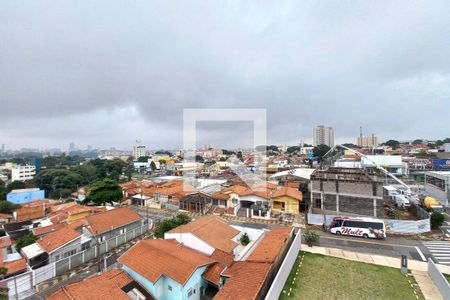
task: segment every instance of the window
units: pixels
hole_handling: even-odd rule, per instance
[[[85,242],[87,243],[82,244],[81,250],[83,251],[89,248],[90,247],[90,243],[89,242]]]
[[[320,210],[321,206],[321,199],[319,198],[314,199],[315,201],[314,206],[315,208],[319,208]]]
[[[56,255],[55,257],[55,261],[58,261],[60,259],[60,255]]]
[[[434,186],[439,189],[443,191],[445,191],[445,180],[430,176],[431,175],[426,175],[426,184],[429,184]]]
[[[64,256],[63,254],[64,258],[74,255],[76,253],[76,249],[74,249],[65,253],[64,252]]]
[[[169,284],[168,286],[168,289],[171,293],[172,289],[172,288]]]
[[[188,292],[187,296],[188,294],[188,297],[191,297],[193,293],[192,289],[189,289]]]

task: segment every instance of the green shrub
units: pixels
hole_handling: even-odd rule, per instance
[[[438,212],[433,212],[431,215],[431,221],[430,219],[431,224],[431,228],[434,229],[438,229],[441,225],[442,227],[443,221],[444,223],[445,218],[443,214]]]
[[[164,238],[164,233],[173,229],[181,225],[182,225],[186,224],[190,222],[190,217],[184,214],[178,214],[177,216],[170,219],[165,220],[158,224],[156,226],[154,235],[158,238]]]
[[[305,241],[309,247],[312,247],[313,243],[317,242],[319,239],[319,235],[312,231],[308,230],[306,230],[303,235],[305,240]]]
[[[250,242],[249,235],[248,237],[247,233],[245,233],[240,237],[240,241],[243,246],[245,246],[249,244]]]

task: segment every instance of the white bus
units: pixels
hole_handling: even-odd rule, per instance
[[[330,232],[334,234],[340,235],[344,235],[355,236],[366,238],[375,238],[382,239],[386,237],[386,232],[385,225],[383,221],[378,219],[364,218],[335,217],[330,227]]]

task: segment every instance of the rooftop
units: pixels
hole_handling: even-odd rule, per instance
[[[92,277],[79,282],[64,286],[48,297],[49,300],[74,300],[101,299],[128,300],[130,299],[124,290],[125,287],[134,281],[123,271],[116,269],[112,269],[98,276]]]
[[[287,196],[297,200],[301,200],[303,199],[302,192],[297,189],[290,187],[284,187],[277,190],[273,193],[272,198],[284,196]]]
[[[142,219],[142,217],[137,213],[129,208],[124,207],[110,210],[100,213],[86,217],[87,221],[89,224],[88,229],[94,234],[98,234],[112,230],[112,229],[124,226]]]
[[[216,216],[204,216],[196,220],[184,225],[179,226],[168,232],[171,233],[191,233],[205,242],[216,249],[220,249],[226,252],[231,252],[238,244],[234,241],[230,240],[240,233],[238,230],[230,226],[222,219]]]
[[[148,280],[154,283],[163,275],[167,276],[181,284],[183,286],[197,268],[212,263],[209,257],[185,246],[179,245],[177,241],[173,239],[167,240],[141,240],[135,245],[121,256],[118,261],[144,277]]]
[[[214,298],[216,300],[252,300],[257,299],[263,285],[270,270],[272,265],[268,263],[259,263],[241,261],[233,263],[230,268],[226,269],[223,275],[227,277],[230,277],[219,291]]]
[[[82,234],[67,226],[63,228],[37,240],[36,242],[45,252],[50,253],[80,236]]]
[[[247,259],[248,262],[264,262],[273,263],[288,239],[293,229],[292,227],[277,227],[272,229],[266,233],[262,240],[257,246]]]

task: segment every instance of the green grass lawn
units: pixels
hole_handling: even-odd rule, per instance
[[[280,299],[343,299],[348,300],[353,299],[357,300],[364,299],[424,299],[422,294],[415,281],[413,276],[406,276],[401,274],[399,269],[358,262],[316,254],[305,252],[300,252],[296,262],[286,283]],[[303,261],[300,259],[304,255]],[[416,291],[418,298],[414,292]]]
[[[450,284],[450,274],[444,274],[444,276],[447,280]]]

